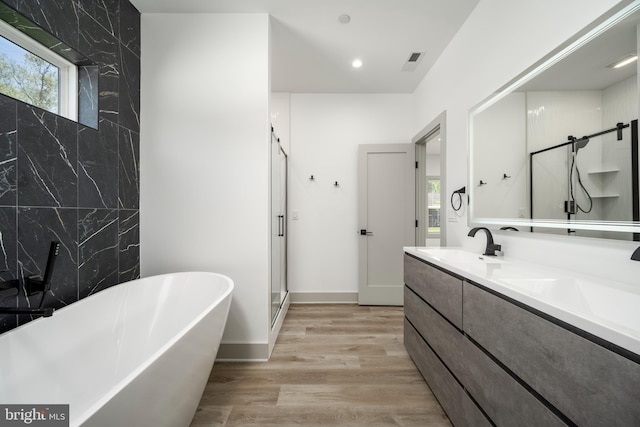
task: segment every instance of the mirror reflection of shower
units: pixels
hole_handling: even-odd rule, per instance
[[[530,213],[532,218],[562,218],[572,221],[594,220],[603,221],[638,221],[640,217],[638,189],[638,157],[637,120],[633,120],[629,123],[619,122],[613,127],[578,138],[570,135],[565,142],[543,148],[529,153]],[[605,237],[606,232],[570,229],[557,232],[594,237]],[[637,237],[630,234],[626,237],[630,240]]]

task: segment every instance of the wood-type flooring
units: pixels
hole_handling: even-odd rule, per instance
[[[446,416],[406,352],[403,343],[403,307],[381,307],[344,304],[311,305],[297,304],[290,306],[270,360],[266,362],[216,362],[191,427],[216,426],[261,426],[265,427],[310,426],[403,426],[408,427],[451,426]]]

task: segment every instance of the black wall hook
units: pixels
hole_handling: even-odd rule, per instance
[[[503,175],[503,179],[508,179],[512,177],[510,176],[505,173]]]
[[[339,185],[338,181],[335,181],[334,186],[336,187],[340,186]]]
[[[311,175],[309,178],[309,180],[314,181],[315,180],[314,175]]]
[[[480,180],[479,184],[480,186],[488,184],[482,180]]]

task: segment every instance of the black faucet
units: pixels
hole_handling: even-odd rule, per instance
[[[474,227],[469,232],[467,236],[474,237],[478,230],[483,230],[486,234],[487,238],[487,242],[485,251],[482,255],[491,256],[496,256],[495,250],[501,251],[501,245],[494,243],[493,237],[489,229],[485,227]]]
[[[56,259],[59,253],[60,246],[60,242],[56,241],[52,241],[50,247],[44,275],[43,279],[33,276],[25,278],[25,286],[26,296],[31,296],[37,293],[43,293],[38,308],[26,307],[0,307],[0,314],[27,315],[49,317],[54,313],[54,308],[47,308],[43,307],[46,294],[50,291],[52,274]],[[4,291],[11,291],[13,287],[18,288],[20,284],[18,280],[13,280],[0,287]]]

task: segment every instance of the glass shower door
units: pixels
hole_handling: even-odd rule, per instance
[[[287,202],[287,158],[276,136],[272,133],[271,150],[271,303],[271,319],[272,325],[277,317],[287,292],[286,274],[287,266],[286,222]]]

